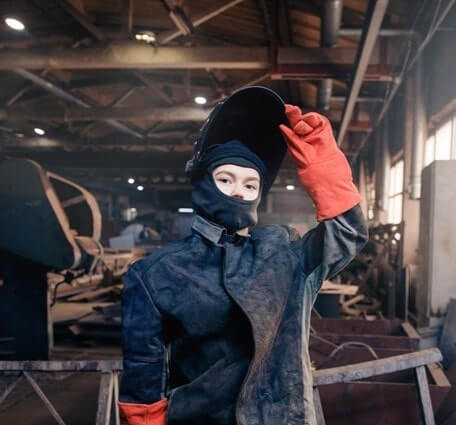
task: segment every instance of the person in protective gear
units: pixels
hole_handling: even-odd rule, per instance
[[[126,277],[123,295],[123,337],[124,371],[121,383],[119,407],[123,425],[251,425],[316,424],[312,395],[312,379],[308,349],[308,340],[311,310],[322,282],[340,272],[362,248],[367,240],[367,230],[359,205],[361,198],[353,183],[350,168],[345,157],[336,145],[328,119],[316,113],[302,114],[298,107],[284,104],[272,90],[260,87],[250,87],[233,94],[223,105],[216,108],[206,124],[188,167],[194,187],[192,194],[195,213],[191,236],[169,244],[158,252],[134,264]],[[300,180],[314,201],[319,224],[301,237],[287,226],[269,225],[256,227],[258,202],[269,191],[287,148],[296,163]]]

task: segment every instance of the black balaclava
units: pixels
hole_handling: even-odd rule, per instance
[[[195,180],[192,195],[192,201],[195,212],[199,215],[225,228],[229,234],[233,234],[237,231],[244,228],[253,226],[258,222],[257,208],[261,200],[261,191],[266,171],[266,167],[261,159],[239,140],[233,140],[223,144],[211,147],[205,154],[201,162],[198,176]],[[260,176],[260,188],[258,198],[250,201],[238,199],[225,194],[217,187],[212,175],[214,169],[223,164],[230,164],[256,169]]]

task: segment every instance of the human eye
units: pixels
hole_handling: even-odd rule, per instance
[[[248,190],[253,191],[254,191],[258,190],[257,186],[253,184],[246,184],[245,186]]]
[[[218,176],[217,177],[217,181],[221,182],[222,183],[227,184],[231,183],[231,179],[228,176],[222,175]]]

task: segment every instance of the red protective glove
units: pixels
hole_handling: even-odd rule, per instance
[[[151,404],[142,404],[118,402],[121,425],[166,425],[168,399],[164,399]]]
[[[349,210],[361,201],[361,196],[352,181],[351,169],[345,156],[338,147],[333,135],[331,126],[327,118],[315,112],[311,112],[303,115],[298,106],[286,105],[286,112],[291,128],[281,124],[280,128],[287,143],[288,149],[298,167],[298,175],[301,182],[313,200],[316,206],[318,221],[332,218]]]

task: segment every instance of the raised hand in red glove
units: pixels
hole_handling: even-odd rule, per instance
[[[167,420],[167,411],[168,399],[163,399],[151,404],[145,404],[127,403],[118,401],[117,403],[119,408],[120,418],[121,425],[165,425]]]
[[[281,130],[287,143],[288,149],[298,167],[298,175],[301,182],[315,203],[318,221],[332,218],[349,210],[361,201],[361,196],[353,183],[351,169],[345,156],[338,147],[333,135],[331,126],[327,118],[315,112],[307,113],[303,115],[298,106],[286,105],[286,113],[290,126],[280,125]]]

